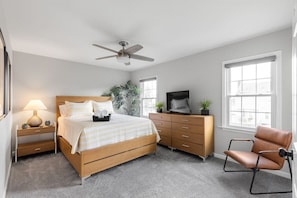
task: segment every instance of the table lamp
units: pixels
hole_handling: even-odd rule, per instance
[[[41,100],[30,100],[28,104],[25,106],[24,110],[33,110],[33,115],[32,117],[28,119],[27,124],[32,127],[37,127],[41,125],[42,124],[42,120],[37,114],[37,110],[43,110],[47,109],[46,107]]]

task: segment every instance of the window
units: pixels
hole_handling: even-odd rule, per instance
[[[157,92],[157,78],[155,77],[151,78],[145,79],[140,80],[140,86],[141,92],[140,96],[141,100],[141,115],[144,116],[148,116],[150,112],[156,112],[155,108]]]
[[[273,54],[268,54],[236,61],[227,62],[223,63],[223,106],[223,126],[227,127],[242,128],[249,128],[253,129],[260,125],[270,127],[276,127],[280,126],[280,117],[276,118],[280,115],[280,89],[278,89],[280,81],[280,68],[278,59],[280,59],[280,55],[278,52]]]

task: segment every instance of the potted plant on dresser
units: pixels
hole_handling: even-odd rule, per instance
[[[156,107],[156,111],[159,113],[162,113],[162,109],[164,105],[164,103],[162,102],[156,102],[155,107]]]
[[[209,115],[209,107],[211,103],[210,100],[206,100],[206,99],[202,101],[201,101],[200,105],[201,109],[200,107],[201,113],[201,115]]]

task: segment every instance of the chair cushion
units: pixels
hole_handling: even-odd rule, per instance
[[[258,154],[252,152],[238,151],[228,150],[230,151],[224,151],[224,153],[239,163],[246,168],[255,168],[258,156]],[[265,169],[278,170],[282,167],[281,166],[273,161],[261,156],[258,165],[258,169]]]
[[[274,144],[286,149],[286,150],[289,149],[290,143],[291,145],[292,133],[290,132],[277,129],[260,126],[258,126],[257,129],[255,136],[255,138],[263,140]],[[266,148],[266,150],[269,150],[269,148]]]
[[[258,126],[257,129],[255,136],[255,142],[253,145],[252,152],[257,153],[264,150],[277,150],[280,148],[288,149],[290,145],[292,137],[292,133],[290,132],[277,129],[264,127],[262,126]],[[281,158],[278,154],[277,152],[275,153],[263,154],[263,158],[264,157],[276,163],[281,167],[283,166],[285,158]]]

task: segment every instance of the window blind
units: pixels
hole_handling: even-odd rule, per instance
[[[148,78],[139,80],[139,82],[143,82],[148,81],[157,80],[157,78],[155,77],[150,77],[152,78]]]
[[[272,56],[264,57],[256,59],[249,60],[237,62],[225,64],[224,66],[225,68],[229,68],[241,66],[247,65],[256,64],[267,62],[274,62],[276,60],[276,56],[274,55]]]

